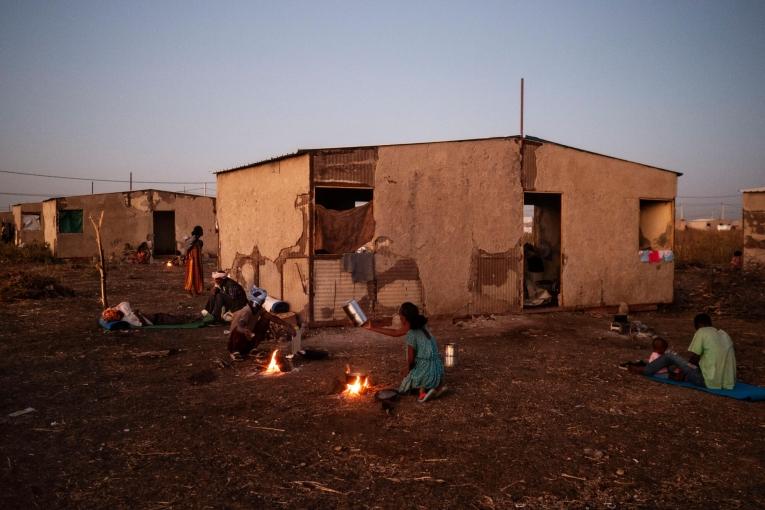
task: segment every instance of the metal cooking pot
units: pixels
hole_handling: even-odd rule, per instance
[[[343,309],[348,317],[352,320],[357,327],[363,326],[364,324],[368,322],[368,319],[364,312],[358,303],[353,298],[343,305]]]

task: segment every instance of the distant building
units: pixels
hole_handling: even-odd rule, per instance
[[[692,229],[695,230],[720,231],[728,231],[740,229],[740,222],[737,220],[725,220],[714,218],[702,218],[704,219],[679,220],[678,230]]]
[[[218,239],[215,227],[215,198],[189,194],[149,189],[143,190],[53,198],[42,202],[40,209],[41,239],[48,243],[54,256],[60,258],[92,257],[97,255],[97,247],[94,230],[89,218],[93,217],[96,222],[103,210],[104,216],[101,234],[104,251],[107,257],[120,257],[127,247],[134,249],[143,242],[147,242],[155,255],[173,255],[179,252],[185,239],[196,224],[203,227],[204,253],[214,257],[218,250]]]
[[[744,246],[743,252],[744,264],[749,266],[758,265],[765,267],[765,187],[742,189],[743,197],[743,224]]]
[[[38,202],[36,203],[24,203],[13,205],[12,210],[14,221],[16,240],[16,244],[20,246],[34,243],[38,243],[42,244],[44,241],[43,226],[41,214],[42,210],[42,204]]]
[[[346,320],[341,305],[355,298],[371,317],[391,316],[405,300],[424,306],[429,314],[458,316],[466,314],[507,313],[534,305],[525,293],[531,283],[548,291],[555,297],[550,305],[570,309],[608,305],[670,303],[673,299],[674,203],[679,173],[574,148],[537,138],[516,136],[484,139],[342,148],[309,149],[217,173],[218,220],[220,231],[220,265],[247,286],[257,283],[275,297],[289,302],[292,310],[316,324],[331,324]],[[524,264],[524,242],[531,236],[536,264],[532,280]],[[373,265],[356,251],[360,249],[373,253]],[[533,214],[524,214],[524,206],[533,206]]]

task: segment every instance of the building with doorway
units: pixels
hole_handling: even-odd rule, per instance
[[[13,205],[12,210],[14,223],[15,237],[15,243],[20,246],[34,243],[38,243],[42,244],[44,242],[43,225],[41,214],[42,208],[42,204],[38,202],[36,203],[22,203]]]
[[[673,301],[674,203],[679,173],[577,149],[541,139],[519,136],[470,140],[307,150],[216,173],[221,266],[246,285],[255,283],[285,301],[306,320],[322,325],[346,320],[341,305],[354,297],[371,317],[391,316],[403,301],[413,301],[432,315],[453,316],[512,312],[530,308],[569,309],[619,304],[648,305]]]
[[[189,194],[149,189],[143,190],[53,198],[42,202],[42,222],[44,233],[44,241],[48,243],[54,256],[61,258],[93,257],[98,253],[94,229],[90,221],[90,216],[97,222],[103,210],[104,216],[101,231],[103,248],[106,257],[119,257],[128,249],[136,249],[142,242],[147,242],[155,256],[174,255],[181,249],[183,242],[196,224],[204,228],[204,253],[214,257],[218,250],[218,239],[215,227],[215,198]]]
[[[742,189],[743,199],[743,225],[744,245],[743,254],[744,264],[751,267],[757,265],[765,267],[765,187]]]

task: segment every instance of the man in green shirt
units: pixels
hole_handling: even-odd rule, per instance
[[[710,315],[703,313],[698,315],[693,319],[696,332],[688,349],[690,355],[688,361],[678,355],[669,351],[644,367],[632,367],[633,371],[649,376],[666,367],[675,366],[679,368],[687,382],[712,389],[734,389],[736,374],[736,364],[734,348],[731,339],[727,333],[712,326]]]

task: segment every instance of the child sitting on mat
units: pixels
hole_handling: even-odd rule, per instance
[[[647,361],[643,360],[631,361],[620,364],[620,368],[627,370],[629,367],[634,366],[644,367],[649,363],[653,362],[665,353],[668,347],[668,343],[666,339],[656,336],[652,342],[652,351]],[[663,368],[656,373],[658,376],[666,376],[668,372],[667,368]],[[674,367],[672,378],[677,380],[678,369]]]

